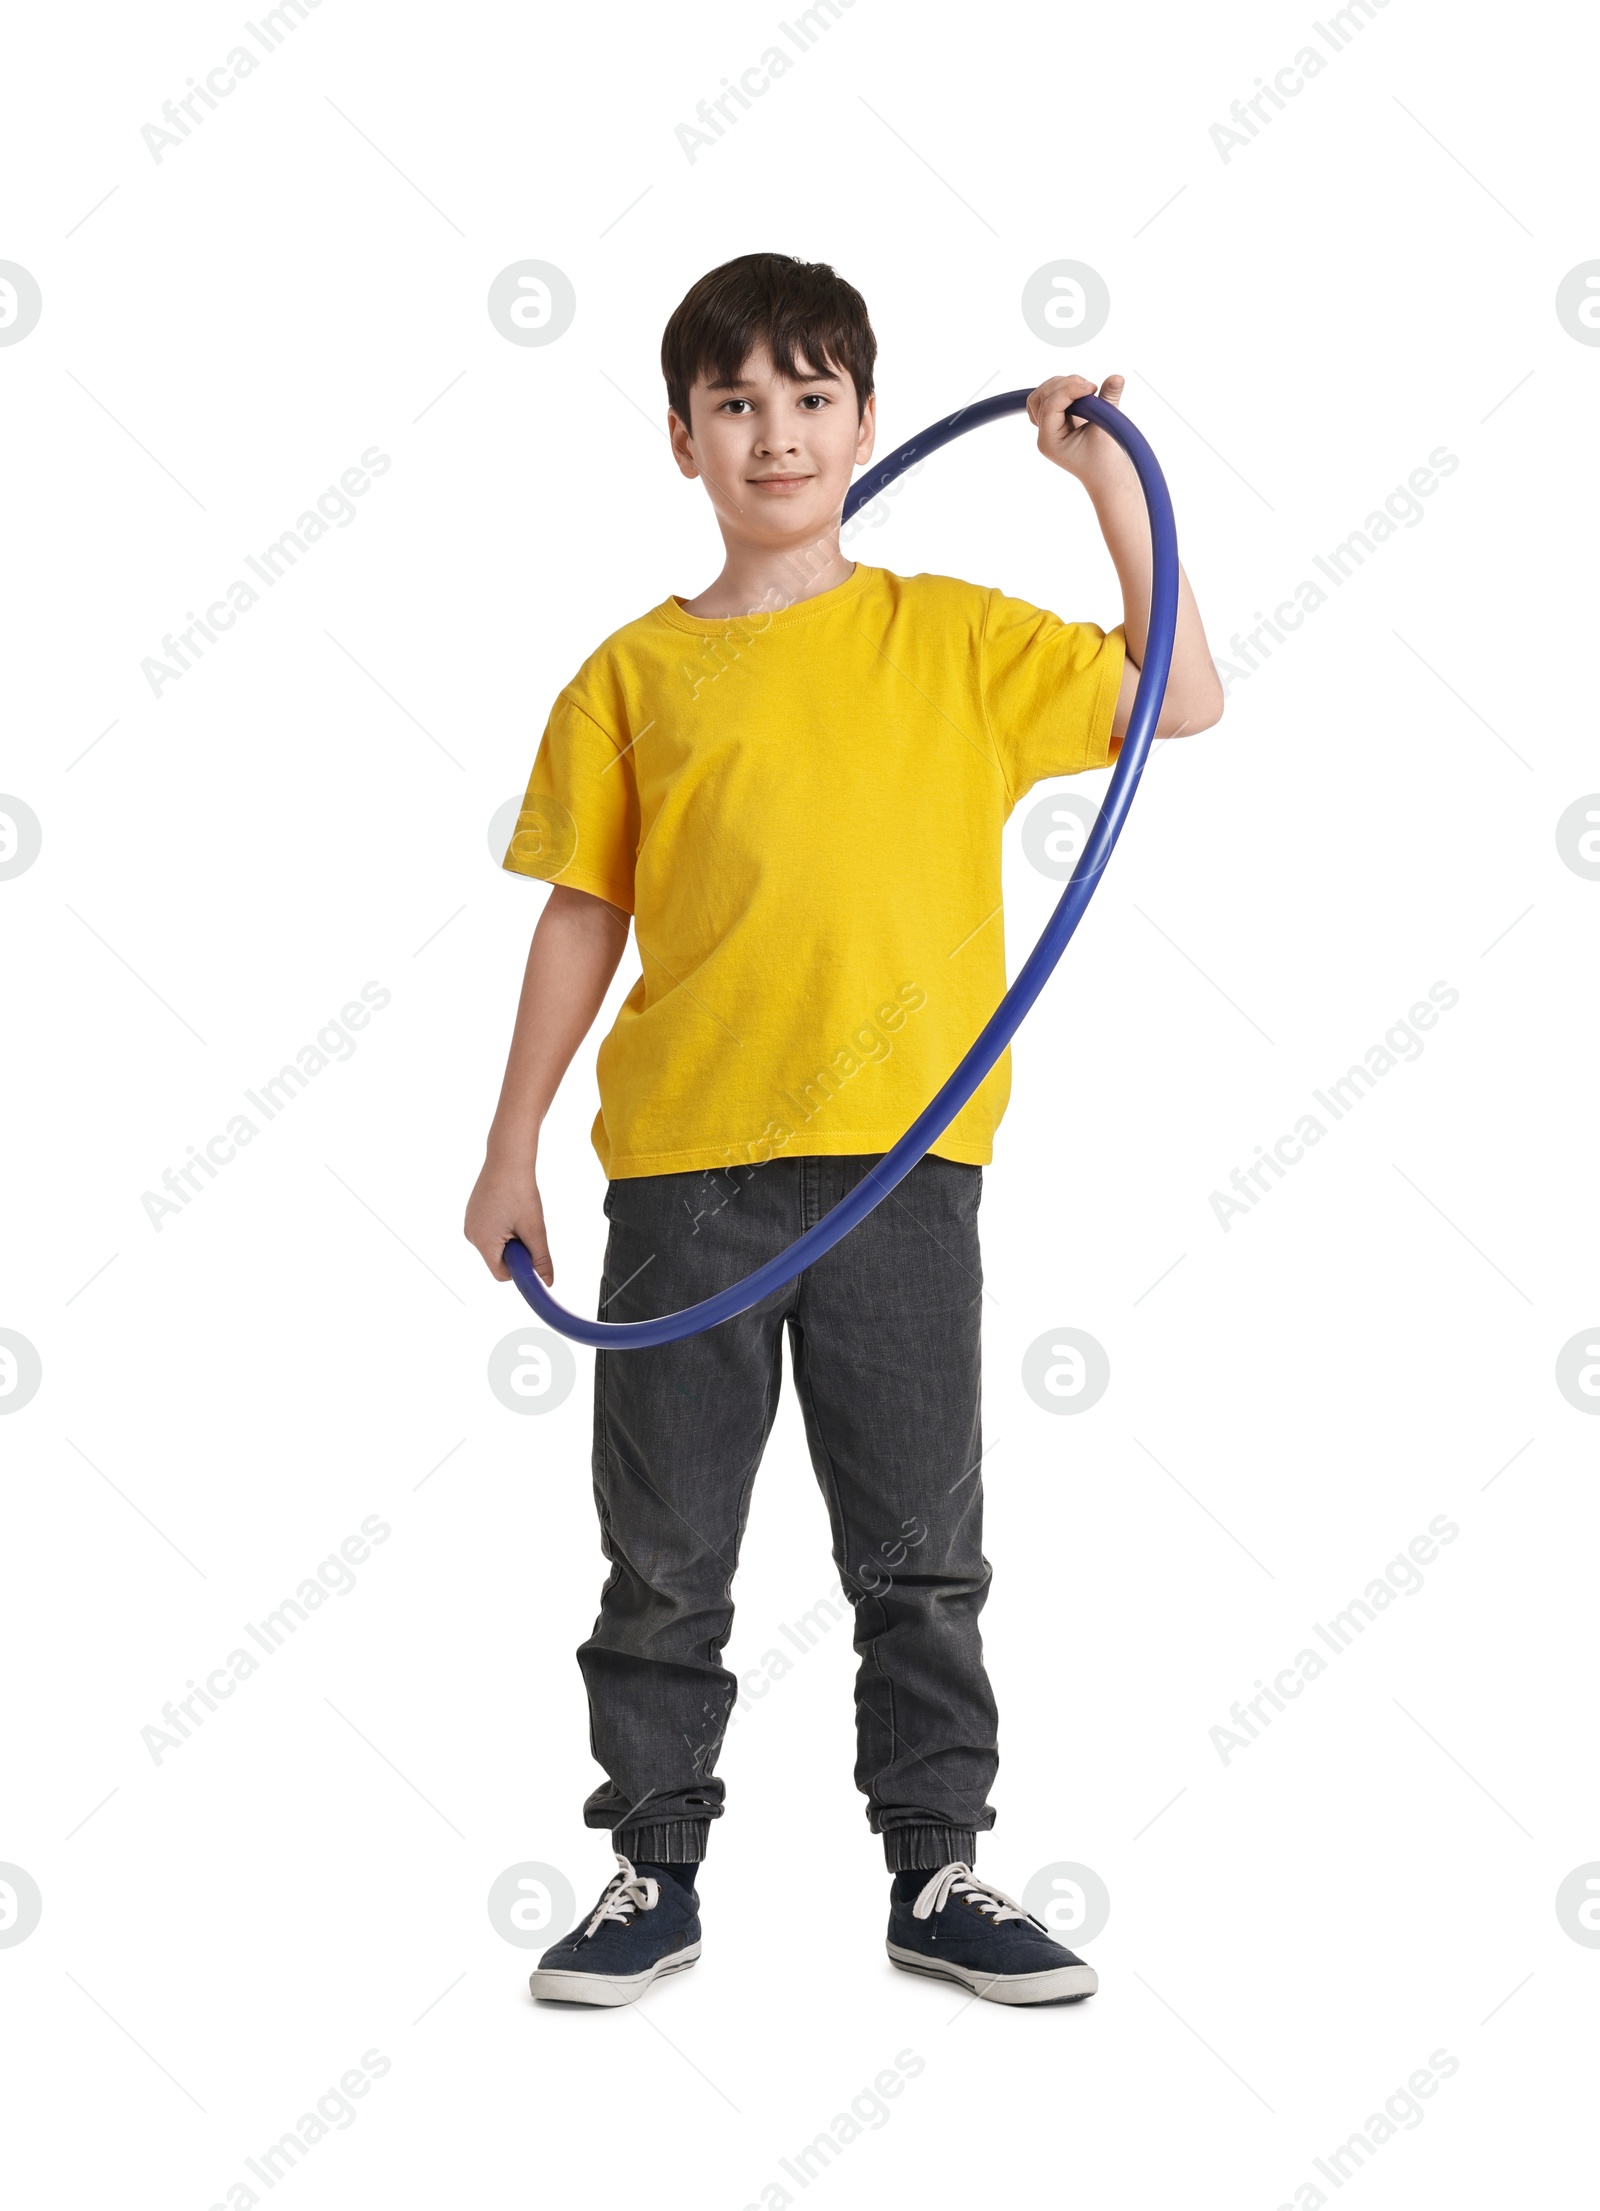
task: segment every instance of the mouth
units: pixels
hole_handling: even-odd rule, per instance
[[[792,490],[797,489],[813,480],[809,475],[781,474],[745,479],[752,487],[773,490]]]

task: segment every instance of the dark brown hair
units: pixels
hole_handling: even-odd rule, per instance
[[[705,274],[692,286],[669,320],[662,340],[661,363],[671,409],[689,425],[689,390],[698,378],[736,380],[754,347],[764,343],[779,374],[794,381],[802,380],[805,369],[828,368],[851,377],[860,414],[874,389],[873,375],[877,346],[863,297],[826,263],[805,262],[776,252],[744,255]]]

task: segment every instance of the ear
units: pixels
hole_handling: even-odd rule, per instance
[[[682,475],[690,479],[697,478],[700,472],[693,451],[689,426],[681,420],[674,410],[668,409],[668,433],[673,455]]]
[[[875,444],[876,426],[876,397],[875,393],[868,398],[862,414],[855,459],[855,466],[863,466],[871,459]]]

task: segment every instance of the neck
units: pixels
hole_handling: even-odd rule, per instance
[[[775,611],[835,588],[852,574],[855,563],[841,552],[836,522],[823,535],[782,548],[741,546],[725,542],[725,561],[719,576],[701,595],[684,603],[686,612],[708,618],[743,615],[763,611]]]

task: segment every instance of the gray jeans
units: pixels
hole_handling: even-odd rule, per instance
[[[785,1328],[812,1458],[830,1517],[834,1560],[854,1616],[858,1750],[855,1777],[891,1868],[933,1867],[975,1854],[977,1833],[992,1828],[997,1714],[983,1663],[979,1618],[991,1578],[981,1539],[979,1168],[929,1155],[839,1246],[757,1307],[684,1343],[596,1356],[594,1484],[608,1574],[594,1631],[577,1652],[590,1703],[592,1749],[608,1780],[587,1799],[584,1817],[636,1861],[699,1860],[725,1797],[715,1764],[739,1687],[721,1657],[733,1624],[732,1586],[754,1478],[778,1407]],[[759,1166],[611,1181],[601,1317],[631,1320],[687,1306],[742,1277],[830,1210],[880,1156],[778,1158]],[[806,1830],[805,1786],[797,1783],[792,1826]]]

